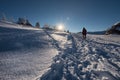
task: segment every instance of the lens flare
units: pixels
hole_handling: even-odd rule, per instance
[[[64,25],[63,24],[59,24],[58,26],[57,24],[57,30],[64,31],[65,29]]]

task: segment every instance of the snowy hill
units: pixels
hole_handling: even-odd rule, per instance
[[[0,80],[120,80],[120,36],[118,35],[102,35],[88,34],[86,40],[82,39],[82,35],[79,33],[73,33],[69,34],[64,32],[49,31],[40,29],[29,28],[13,25],[6,23],[0,23]]]
[[[107,30],[106,34],[120,34],[120,22],[116,23],[111,27],[111,28]]]
[[[8,26],[0,26],[0,80],[34,80],[39,77],[48,69],[52,62],[52,58],[58,53],[57,50],[52,47],[51,41],[44,31],[39,29],[39,30],[34,29],[30,28],[20,28],[16,26],[15,27],[8,24],[3,24]],[[1,23],[0,25],[2,25]]]

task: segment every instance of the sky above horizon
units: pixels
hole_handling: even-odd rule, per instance
[[[36,22],[40,22],[40,25],[43,26],[44,24],[48,24],[54,26],[58,24],[64,24],[66,30],[69,30],[73,32],[80,32],[84,26],[89,31],[101,31],[105,30],[110,27],[115,23],[120,21],[120,0],[0,0],[0,19],[3,13],[8,19],[10,18],[14,18],[16,22],[18,18],[21,17],[28,19],[32,25],[35,25]]]

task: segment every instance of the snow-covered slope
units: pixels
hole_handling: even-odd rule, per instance
[[[82,35],[80,34],[68,34],[68,37],[65,37],[65,35],[58,34],[54,33],[54,34],[52,33],[51,35],[54,39],[58,41],[57,44],[57,45],[61,45],[63,46],[59,46],[60,50],[59,55],[55,56],[54,58],[54,62],[51,66],[51,69],[43,75],[40,79],[41,80],[120,80],[120,36],[118,35],[108,35],[110,36],[104,35],[88,35],[86,40],[82,39]],[[67,39],[64,39],[65,38]]]
[[[0,80],[34,80],[41,76],[49,67],[51,65],[53,56],[54,56],[58,53],[56,49],[53,47],[51,43],[52,41],[49,37],[44,31],[39,29],[39,30],[34,29],[30,28],[27,28],[27,31],[24,27],[22,30],[22,28],[20,29],[15,26],[17,28],[13,28],[15,27],[8,24],[3,24],[8,26],[0,26]]]
[[[0,75],[0,80],[120,80],[120,36],[118,35],[101,35],[89,34],[87,35],[87,39],[82,39],[82,37],[81,33],[70,33],[50,31],[39,29],[34,29],[27,27],[26,26],[27,29],[21,27],[21,28],[17,26],[13,26],[10,24],[3,23],[5,24],[0,23]]]
[[[30,27],[32,26],[20,25],[12,22],[4,21],[0,21],[0,27],[2,27],[6,28],[4,27],[9,28],[14,28],[19,29],[32,30],[40,30],[38,28]]]

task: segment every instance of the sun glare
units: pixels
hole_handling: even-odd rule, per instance
[[[57,24],[57,29],[61,31],[63,31],[65,28],[63,24],[59,24],[58,26]]]

